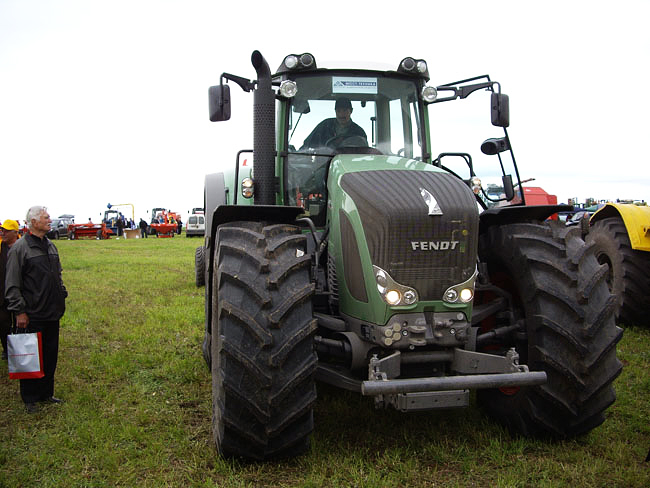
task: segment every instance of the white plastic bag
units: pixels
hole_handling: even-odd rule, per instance
[[[28,379],[41,378],[44,376],[42,360],[42,343],[41,332],[29,333],[10,334],[7,338],[9,379]]]

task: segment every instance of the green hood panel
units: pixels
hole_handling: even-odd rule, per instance
[[[369,155],[338,155],[330,162],[328,182],[328,217],[330,228],[329,255],[335,266],[338,283],[339,306],[341,313],[382,325],[394,313],[427,309],[433,311],[462,310],[470,317],[471,305],[448,305],[441,301],[446,289],[469,279],[475,273],[478,239],[478,210],[474,196],[464,182],[432,165],[404,158]],[[389,307],[378,292],[372,265],[380,267],[398,283],[417,289],[420,303],[407,307]],[[428,215],[431,209],[424,197],[427,193],[435,199],[442,215]]]

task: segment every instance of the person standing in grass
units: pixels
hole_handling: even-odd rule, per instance
[[[2,344],[2,360],[8,360],[7,347],[7,337],[10,331],[11,325],[11,314],[7,308],[7,303],[4,298],[5,286],[6,267],[8,256],[8,252],[18,238],[18,234],[19,226],[17,221],[7,219],[0,227],[0,237],[1,241],[0,246],[0,340]]]
[[[28,414],[39,410],[38,402],[59,403],[63,401],[54,396],[54,377],[58,356],[59,334],[59,321],[65,311],[65,300],[67,292],[62,281],[62,270],[57,249],[46,236],[51,227],[51,220],[46,207],[36,206],[29,209],[26,218],[30,233],[13,245],[9,251],[6,270],[5,295],[8,310],[14,314],[17,327],[29,332],[41,332],[42,336],[43,369],[46,376],[39,379],[20,379],[20,392]]]
[[[147,231],[148,225],[141,217],[139,224],[140,231],[142,239],[143,238],[147,238]]]

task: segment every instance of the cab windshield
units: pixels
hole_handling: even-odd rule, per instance
[[[297,93],[290,101],[288,116],[285,198],[288,204],[303,207],[317,224],[324,222],[325,214],[327,168],[332,156],[338,153],[398,156],[422,160],[420,110],[417,81],[401,78],[391,78],[380,74],[359,76],[342,73],[335,74],[303,76],[296,79]]]
[[[297,94],[291,101],[288,130],[288,147],[290,152],[330,153],[334,151],[353,153],[355,148],[361,153],[377,153],[420,159],[422,155],[418,98],[418,86],[414,80],[381,76],[359,76],[342,74],[336,75],[316,75],[297,78]]]

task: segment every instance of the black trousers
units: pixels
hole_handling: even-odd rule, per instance
[[[20,379],[20,391],[22,399],[24,403],[31,403],[43,401],[54,395],[54,378],[58,357],[59,335],[59,321],[30,321],[30,322],[25,332],[41,332],[42,338],[43,368],[45,375],[43,378],[35,379]]]

